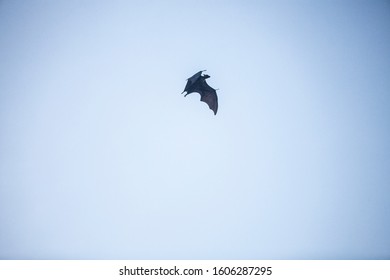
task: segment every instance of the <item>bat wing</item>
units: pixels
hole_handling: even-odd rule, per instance
[[[187,92],[185,91],[189,92],[191,88],[191,87],[196,86],[196,85],[201,77],[202,72],[206,71],[207,70],[203,70],[198,72],[191,77],[187,79],[187,82],[185,88],[182,93]]]
[[[211,87],[205,82],[204,82],[206,85],[203,90],[203,93],[201,93],[201,101],[205,102],[214,113],[215,116],[217,114],[218,106],[218,98],[216,92],[216,90]]]
[[[209,107],[214,113],[215,116],[217,114],[218,106],[218,98],[216,92],[216,90],[214,89],[206,83],[205,79],[199,79],[187,93],[185,96],[193,92],[198,92],[201,96],[201,101],[206,103]]]
[[[184,90],[183,90],[182,94],[187,91],[188,92],[191,87],[191,85],[194,83],[192,81],[188,79]]]

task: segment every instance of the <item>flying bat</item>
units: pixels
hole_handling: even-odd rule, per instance
[[[218,98],[216,92],[217,91],[206,83],[206,79],[210,78],[210,76],[208,75],[202,75],[202,72],[207,71],[205,70],[198,72],[191,77],[187,79],[187,83],[182,93],[187,92],[184,96],[186,97],[189,94],[195,92],[199,93],[201,96],[200,102],[201,101],[205,102],[214,113],[215,116],[217,114],[218,106]]]

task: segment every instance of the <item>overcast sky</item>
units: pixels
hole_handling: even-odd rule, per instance
[[[390,259],[390,5],[387,1],[24,1],[0,1],[0,258],[5,259]],[[207,83],[218,89],[219,109],[216,117],[196,92],[184,98],[181,94],[188,77],[204,68],[211,77]]]

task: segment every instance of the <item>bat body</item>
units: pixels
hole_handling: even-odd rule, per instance
[[[183,92],[181,93],[188,92],[184,95],[186,96],[191,93],[196,92],[200,94],[201,96],[201,101],[205,102],[214,113],[214,115],[216,115],[218,108],[218,98],[216,92],[216,90],[207,84],[206,81],[210,76],[208,75],[202,75],[203,71],[199,71],[199,72],[193,75],[192,77],[188,78],[187,83]]]

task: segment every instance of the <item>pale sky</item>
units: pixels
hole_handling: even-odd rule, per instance
[[[390,5],[388,1],[43,1],[0,1],[0,259],[390,259]],[[195,92],[185,98],[181,95],[188,77],[204,68],[211,77],[207,83],[218,89],[219,109],[216,117]]]

